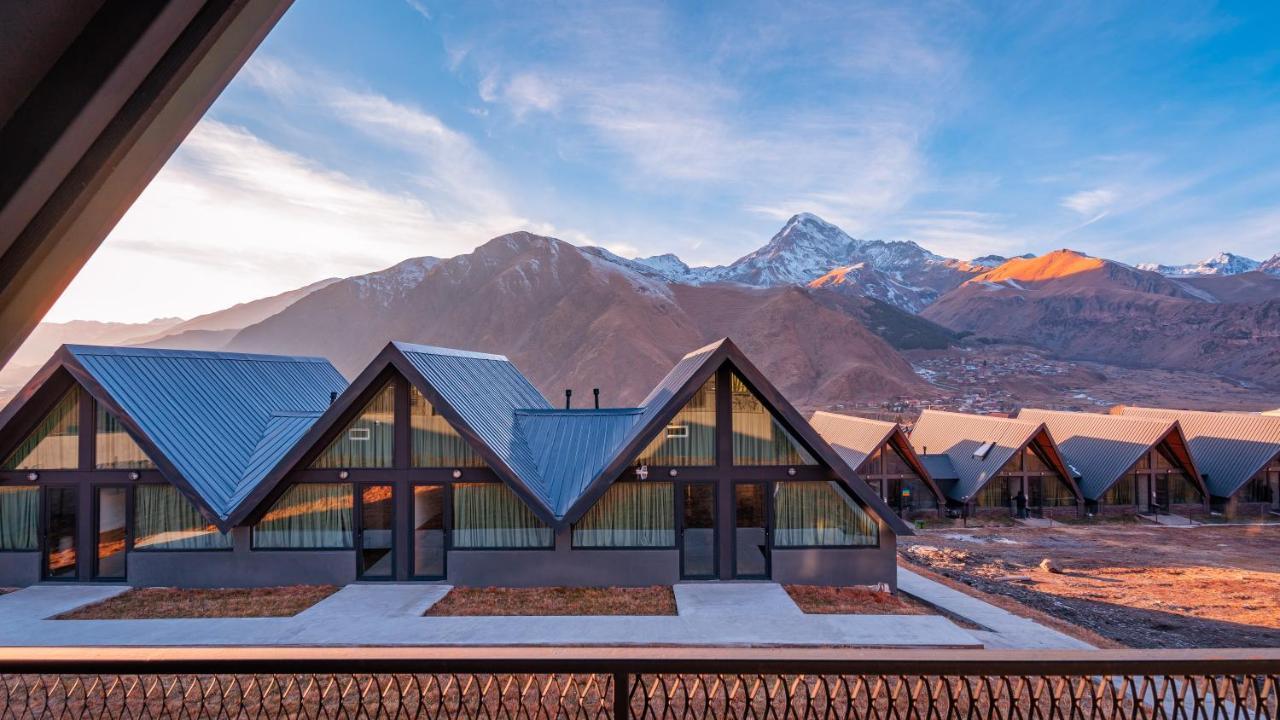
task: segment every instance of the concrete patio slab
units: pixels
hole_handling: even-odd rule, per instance
[[[50,584],[33,586],[0,596],[0,624],[18,619],[37,620],[48,618],[119,595],[131,589],[124,585],[57,585]]]
[[[449,585],[381,584],[349,584],[332,595],[300,613],[294,618],[306,622],[342,622],[357,618],[366,621],[370,618],[420,617],[453,588]]]
[[[709,583],[683,583],[672,586],[680,616],[749,616],[753,618],[796,617],[804,614],[780,584],[768,582]]]
[[[899,590],[985,628],[968,631],[989,648],[1024,649],[1094,649],[1092,645],[1028,619],[1020,617],[984,601],[922,576],[903,567],[898,567],[898,586]]]
[[[804,615],[776,583],[728,584],[729,592],[708,592],[704,586],[677,586],[679,616],[427,617],[421,614],[448,591],[448,586],[351,585],[297,616],[287,618],[115,620],[66,621],[42,619],[82,604],[103,599],[126,589],[91,586],[27,588],[0,598],[0,646],[39,645],[68,646],[385,645],[451,646],[572,645],[626,646],[630,645],[931,647],[978,648],[982,644],[974,635],[941,616]],[[54,602],[52,589],[66,594]]]

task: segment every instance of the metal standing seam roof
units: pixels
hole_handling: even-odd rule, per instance
[[[1168,435],[1176,426],[1172,420],[1127,418],[1096,413],[1022,409],[1017,418],[1030,422],[1046,424],[1053,436],[1063,457],[1080,475],[1079,486],[1087,499],[1096,500],[1121,478],[1140,458]]]
[[[563,518],[573,504],[612,459],[643,412],[640,408],[616,409],[548,410],[516,410],[517,427],[531,453],[539,471],[542,485],[547,488],[552,511],[557,518]]]
[[[932,455],[945,454],[951,463],[956,479],[955,483],[939,483],[944,491],[955,500],[966,501],[980,490],[1006,463],[1045,427],[1041,424],[1008,418],[957,413],[925,409],[915,424],[909,436],[913,450],[924,459]],[[974,457],[974,452],[989,441],[993,447],[982,458]]]
[[[843,415],[828,412],[818,411],[811,416],[810,423],[814,428],[846,462],[851,468],[858,469],[867,458],[886,442],[899,427],[896,423]]]
[[[329,404],[330,393],[344,389],[347,381],[327,360],[320,358],[138,348],[67,345],[66,350],[181,476],[167,479],[187,486],[197,496],[193,499],[224,521],[240,499],[261,480],[267,468],[282,456]]]
[[[1189,450],[1212,495],[1219,497],[1230,497],[1240,490],[1257,472],[1280,454],[1280,415],[1233,413],[1122,406],[1118,411],[1121,417],[1151,418],[1177,420],[1187,441]]]

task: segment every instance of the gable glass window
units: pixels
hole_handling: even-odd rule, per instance
[[[312,464],[313,469],[373,468],[390,468],[393,464],[395,382],[388,382],[362,409],[359,414]]]
[[[1041,477],[1042,507],[1068,507],[1076,504],[1076,498],[1067,484],[1058,476],[1058,475],[1054,474]]]
[[[781,424],[759,399],[735,373],[732,380],[733,464],[746,466],[801,465],[817,465],[816,461]]]
[[[479,549],[551,548],[554,544],[553,532],[525,504],[518,496],[502,483],[455,483],[453,487],[453,521],[452,536],[454,548]]]
[[[976,507],[1000,507],[1007,508],[1011,507],[1011,497],[1008,478],[1002,477],[996,477],[989,481],[973,498]]]
[[[1102,494],[1100,501],[1104,505],[1133,505],[1136,501],[1136,476],[1132,474],[1126,474]]]
[[[96,469],[153,469],[156,467],[136,442],[128,433],[118,419],[99,404],[96,411],[95,464]]]
[[[694,395],[640,455],[637,462],[643,465],[672,466],[713,466],[716,461],[716,380],[714,374]]]
[[[774,546],[779,547],[829,546],[874,546],[878,544],[878,526],[875,520],[850,498],[837,483],[828,481],[786,481],[774,483]]]
[[[573,546],[586,548],[633,547],[675,547],[674,485],[669,482],[627,482],[615,482],[573,528]]]
[[[39,488],[35,486],[0,486],[0,551],[33,551],[38,548],[39,502]]]
[[[466,441],[443,416],[439,415],[431,404],[416,387],[410,386],[410,422],[412,430],[412,466],[425,468],[448,467],[484,467],[485,463]]]
[[[79,423],[82,392],[77,385],[69,390],[22,443],[13,451],[0,468],[4,470],[38,470],[75,469],[79,467]]]
[[[202,516],[196,508],[176,487],[166,484],[143,484],[135,487],[134,550],[212,550],[231,548],[231,535],[224,534]]]
[[[252,530],[252,548],[257,549],[350,549],[354,547],[353,534],[353,491],[350,483],[300,483],[290,486]]]

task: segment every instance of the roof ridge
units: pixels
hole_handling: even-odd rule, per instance
[[[1154,424],[1168,427],[1178,422],[1176,418],[1158,418],[1097,413],[1059,410],[1052,410],[1032,408],[1024,408],[1019,412],[1040,413],[1062,415],[1079,418],[1101,419],[1105,422],[1113,421],[1122,422],[1132,422]]]
[[[509,358],[504,355],[430,345],[411,343],[403,341],[392,341],[392,344],[403,352],[468,358],[511,362]]]
[[[879,425],[892,426],[902,427],[900,424],[894,421],[879,420],[872,418],[867,418],[860,416],[844,414],[821,410],[816,410],[813,414],[812,418],[821,415],[834,418],[841,420],[847,420]]]
[[[138,346],[115,346],[69,343],[61,346],[75,356],[137,356],[217,359],[247,361],[284,362],[330,363],[329,359],[319,356],[303,356],[257,353],[246,353],[217,350],[198,350],[142,347]]]
[[[513,413],[520,415],[580,415],[584,416],[597,415],[629,415],[642,413],[645,409],[637,407],[625,407],[621,408],[514,408]]]

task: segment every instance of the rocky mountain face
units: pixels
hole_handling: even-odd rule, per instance
[[[1138,264],[1138,268],[1152,271],[1172,277],[1225,276],[1236,275],[1260,270],[1274,274],[1280,274],[1280,253],[1269,260],[1262,262],[1228,252],[1222,251],[1215,255],[1195,263],[1179,265],[1151,264]]]
[[[1223,278],[1212,284],[1179,281],[1164,275],[1062,249],[1034,259],[1012,261],[973,278],[925,309],[922,316],[949,328],[986,339],[1018,342],[1046,348],[1063,357],[1101,361],[1123,366],[1186,369],[1228,375],[1270,385],[1280,384],[1280,363],[1273,358],[1280,347],[1280,297],[1249,303],[1232,302],[1239,280]],[[1266,288],[1273,291],[1276,286],[1263,279]]]
[[[12,362],[0,375],[0,393],[20,383],[63,341],[324,355],[351,376],[391,339],[499,352],[511,356],[550,398],[569,388],[601,387],[608,404],[635,403],[682,353],[723,335],[733,336],[798,404],[812,407],[905,395],[926,396],[939,390],[920,379],[902,353],[911,350],[943,351],[956,344],[1012,342],[1068,359],[1220,374],[1280,388],[1280,254],[1262,263],[1225,252],[1197,264],[1135,267],[1069,250],[1007,258],[991,254],[967,262],[939,256],[913,243],[856,239],[811,213],[792,217],[763,247],[725,266],[692,267],[673,254],[627,259],[599,247],[580,247],[525,232],[496,237],[471,253],[448,259],[415,257],[379,272],[322,282],[189,320],[169,319],[139,326],[95,323],[42,324],[22,351],[31,367]]]
[[[497,352],[510,356],[548,397],[559,397],[563,389],[600,387],[607,404],[636,403],[682,354],[719,337],[730,335],[773,377],[779,378],[788,397],[801,404],[824,402],[827,397],[868,398],[883,391],[916,392],[927,390],[897,350],[865,325],[855,309],[827,302],[804,287],[757,288],[731,284],[682,285],[555,239],[518,232],[493,239],[470,254],[438,262],[414,282],[395,285],[383,272],[344,280],[314,292],[282,312],[237,334],[225,349],[323,355],[345,373],[354,375],[390,339]],[[905,321],[931,328],[941,338],[947,332],[889,307]],[[393,302],[367,288],[398,286]]]

